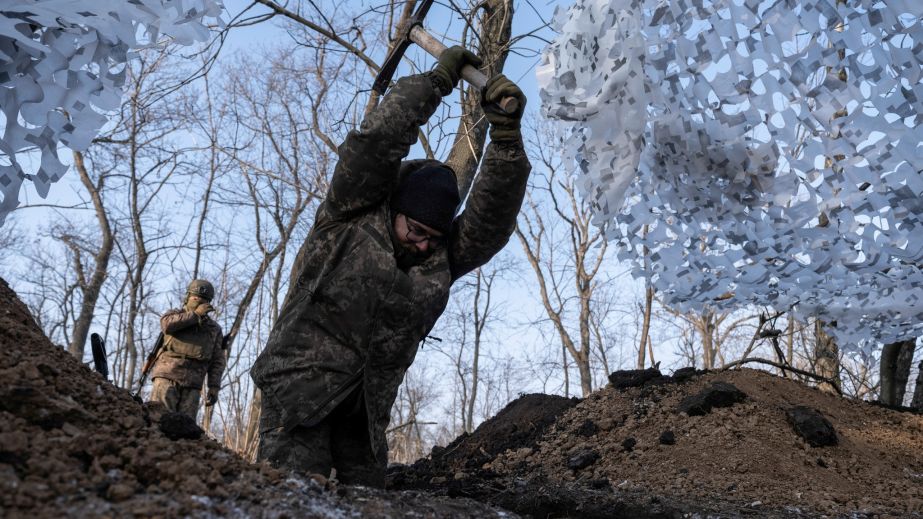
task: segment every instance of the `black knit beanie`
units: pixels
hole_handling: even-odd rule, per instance
[[[403,178],[392,199],[391,205],[393,212],[402,213],[414,220],[445,234],[450,232],[455,213],[461,201],[459,196],[455,174],[448,166],[437,164],[432,164],[411,172]]]

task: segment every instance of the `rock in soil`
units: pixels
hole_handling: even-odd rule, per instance
[[[831,423],[819,412],[815,409],[803,406],[795,406],[786,411],[787,417],[795,432],[807,442],[812,447],[824,447],[837,445],[838,441],[836,433]]]
[[[585,450],[571,457],[567,463],[567,467],[572,470],[581,470],[595,463],[600,457],[598,452],[591,450]]]
[[[674,445],[676,442],[675,435],[672,431],[668,430],[663,432],[662,432],[658,440],[660,444],[665,445]]]
[[[616,389],[624,389],[632,387],[639,387],[652,380],[662,377],[661,372],[655,368],[649,368],[638,370],[624,370],[611,373],[608,378],[612,387]]]
[[[716,382],[697,394],[684,398],[677,407],[678,411],[685,413],[690,416],[701,416],[709,413],[715,408],[729,407],[746,399],[746,394],[741,391],[734,385],[722,382]]]
[[[201,429],[193,418],[181,412],[168,412],[163,413],[159,421],[159,427],[166,437],[172,440],[187,439],[196,440],[201,438],[205,432]]]

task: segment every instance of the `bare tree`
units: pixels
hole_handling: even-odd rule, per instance
[[[429,348],[440,353],[449,360],[454,381],[452,401],[447,411],[456,427],[450,427],[452,433],[472,432],[477,424],[484,416],[476,412],[483,399],[490,395],[481,395],[481,387],[492,382],[485,374],[482,365],[485,355],[490,327],[503,320],[503,309],[496,299],[496,284],[510,268],[511,263],[504,258],[495,258],[491,263],[474,271],[458,282],[452,294],[451,305],[444,315],[442,329],[449,333],[438,341],[427,341]]]
[[[482,58],[484,72],[489,77],[501,72],[509,53],[512,36],[513,0],[485,0],[463,8],[453,3],[451,7],[464,21],[459,43],[472,49]],[[255,0],[269,8],[274,16],[283,16],[298,24],[305,30],[320,36],[323,45],[340,47],[356,57],[366,66],[370,78],[379,71],[379,65],[368,55],[369,49],[355,16],[349,19],[349,30],[336,26],[336,17],[325,15],[313,1],[308,5],[300,4],[292,8],[271,0]],[[459,91],[459,101],[462,111],[449,156],[445,161],[458,175],[460,192],[467,193],[472,183],[486,143],[487,124],[479,105],[479,93],[472,87]],[[416,0],[411,0],[402,4],[390,3],[379,15],[385,20],[387,36],[386,54],[393,50],[408,28],[408,22],[417,4]],[[372,94],[364,112],[368,113],[377,103],[378,95]],[[422,144],[431,157],[433,152],[425,135],[421,135]],[[436,34],[437,38],[448,41],[448,35]]]
[[[230,361],[234,343],[249,313],[251,305],[274,262],[281,258],[299,230],[305,227],[303,217],[306,211],[318,202],[326,188],[326,180],[332,171],[335,159],[334,139],[324,131],[332,124],[320,118],[330,112],[321,108],[332,103],[328,96],[332,82],[336,81],[346,63],[340,58],[332,64],[327,64],[327,51],[320,46],[301,60],[292,61],[292,50],[280,49],[268,64],[268,73],[254,74],[259,68],[255,62],[242,60],[227,80],[227,90],[231,91],[232,136],[246,135],[246,142],[229,142],[225,149],[233,159],[238,177],[229,187],[224,203],[253,212],[254,233],[250,248],[257,249],[259,260],[237,300],[232,323],[226,333],[226,353]],[[212,408],[206,407],[203,423],[205,430],[210,428]],[[242,193],[233,193],[233,186],[242,186]]]
[[[701,348],[699,352],[703,369],[712,369],[727,364],[729,360],[727,348],[731,343],[740,344],[752,335],[752,321],[756,320],[758,315],[747,312],[721,312],[706,306],[702,311],[685,313],[677,311],[663,305],[668,312],[691,329],[693,337],[698,337]],[[698,365],[693,357],[693,364]]]
[[[16,222],[17,218],[15,214],[9,214],[4,226],[0,226],[0,276],[11,276],[12,272],[8,269],[11,259],[22,250],[25,245],[25,237]]]
[[[829,392],[840,392],[842,387],[840,375],[840,356],[839,349],[834,339],[831,335],[827,334],[824,328],[827,326],[836,326],[835,322],[827,324],[818,319],[815,324],[814,368],[817,374],[829,380],[829,382],[822,382],[818,387],[823,390]]]
[[[923,360],[921,360],[917,367],[917,375],[914,392],[911,400],[910,407],[917,410],[923,410]]]
[[[408,370],[391,410],[391,426],[386,432],[389,449],[389,460],[399,463],[410,463],[425,455],[433,440],[427,431],[427,426],[438,425],[436,422],[426,421],[425,414],[435,403],[439,395],[436,385],[436,378],[429,375],[429,366],[422,362],[417,362]]]
[[[172,97],[164,95],[164,86],[184,73],[171,47],[143,52],[126,68],[127,92],[118,110],[114,113],[108,130],[95,139],[87,152],[74,154],[75,165],[86,199],[84,206],[92,208],[95,219],[95,232],[88,227],[77,234],[62,226],[58,236],[69,252],[75,286],[79,294],[70,312],[74,317],[70,350],[81,359],[90,325],[105,322],[107,338],[118,337],[117,345],[111,356],[116,360],[113,379],[131,388],[138,368],[137,357],[146,337],[144,320],[152,311],[148,305],[149,295],[156,292],[150,277],[160,255],[169,248],[171,209],[164,204],[164,189],[169,187],[174,175],[186,172],[184,143],[178,136],[183,126]],[[106,295],[107,286],[116,292]],[[114,229],[126,229],[117,234]]]
[[[599,312],[608,305],[600,305],[596,298],[601,294],[599,287],[609,282],[602,268],[608,249],[603,231],[591,223],[593,214],[591,206],[580,199],[574,178],[561,177],[563,158],[559,150],[546,144],[559,141],[551,126],[536,127],[532,147],[537,155],[532,161],[541,169],[533,173],[534,180],[527,194],[526,209],[515,232],[535,276],[546,320],[553,328],[565,355],[563,360],[565,377],[569,376],[566,367],[568,356],[575,363],[583,396],[587,396],[594,389],[591,362],[594,345],[593,322],[603,320]]]
[[[484,63],[482,69],[488,78],[502,72],[508,55],[512,37],[512,22],[514,13],[512,0],[487,0],[474,4],[470,11],[458,13],[465,19],[465,28],[459,43],[475,50]],[[458,90],[459,100],[462,110],[451,151],[446,163],[457,173],[460,193],[467,193],[473,183],[477,167],[482,157],[487,135],[488,125],[480,106],[480,95],[474,87],[469,86],[466,90]],[[476,32],[468,32],[467,27],[478,27]],[[477,16],[478,24],[473,23]]]
[[[880,368],[880,393],[879,400],[883,403],[890,405],[902,405],[909,379],[916,343],[916,338],[884,345],[881,355]]]
[[[74,267],[77,277],[78,286],[82,292],[79,314],[74,322],[73,333],[69,348],[70,353],[82,361],[86,342],[90,327],[95,315],[97,303],[102,286],[108,275],[109,262],[114,245],[114,235],[102,194],[108,174],[98,174],[95,183],[87,169],[83,154],[79,152],[74,152],[74,166],[83,185],[90,197],[98,225],[99,237],[99,244],[93,252],[87,247],[80,244],[77,240],[69,239],[64,242],[73,250]],[[93,257],[92,272],[87,276],[88,267],[84,267],[82,257],[84,253],[91,253]]]

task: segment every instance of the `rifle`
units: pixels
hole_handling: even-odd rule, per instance
[[[164,340],[164,333],[161,331],[150,354],[148,356],[142,368],[140,383],[137,391],[133,396],[134,400],[139,400],[139,395],[146,381],[147,375],[153,367],[163,348]]]

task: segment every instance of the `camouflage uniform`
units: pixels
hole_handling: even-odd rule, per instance
[[[381,485],[387,460],[386,431],[390,410],[404,375],[416,355],[418,343],[427,335],[446,306],[452,282],[483,264],[505,246],[515,227],[530,170],[521,139],[490,144],[464,211],[454,221],[447,245],[404,271],[396,262],[390,199],[402,176],[435,161],[402,161],[416,140],[419,127],[431,117],[442,97],[430,74],[401,78],[379,105],[338,149],[339,157],[327,196],[317,211],[315,224],[294,262],[288,294],[264,350],[250,372],[257,386],[263,391],[259,458],[291,469],[325,473],[334,466],[342,482]]]
[[[220,325],[208,316],[199,316],[193,311],[174,309],[161,316],[161,327],[164,334],[163,349],[152,369],[153,386],[151,401],[162,402],[170,411],[180,411],[196,419],[199,407],[200,393],[207,374],[209,388],[219,388],[226,361],[222,345],[223,334]]]

